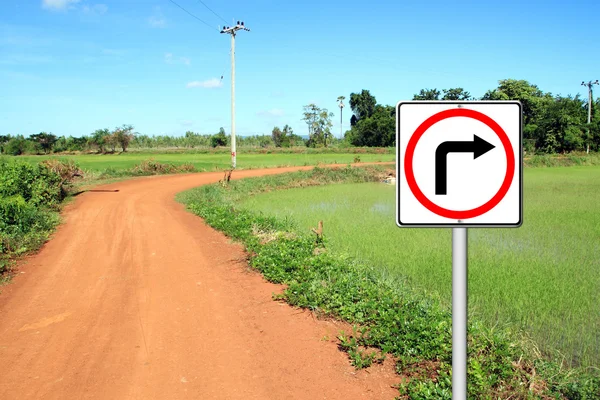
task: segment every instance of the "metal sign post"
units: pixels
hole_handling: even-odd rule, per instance
[[[467,228],[452,228],[452,398],[457,400],[460,399],[466,399],[467,387],[467,295],[468,280],[467,276],[468,256],[468,237]]]

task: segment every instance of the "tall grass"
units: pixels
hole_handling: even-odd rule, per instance
[[[554,356],[558,350],[571,365],[597,366],[600,361],[600,203],[600,167],[525,169],[524,208],[524,225],[518,229],[470,229],[469,234],[469,299],[471,315],[489,324],[512,328],[531,336],[547,354]],[[439,297],[446,306],[451,305],[451,229],[400,229],[395,226],[395,187],[379,184],[353,184],[278,191],[250,197],[242,203],[244,208],[283,218],[292,218],[304,229],[314,226],[318,220],[323,220],[326,234],[332,246],[346,251],[381,270],[386,275],[404,278],[430,295]]]

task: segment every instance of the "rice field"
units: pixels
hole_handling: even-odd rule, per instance
[[[204,154],[200,153],[125,153],[123,154],[110,154],[62,155],[18,156],[18,158],[29,162],[36,163],[46,159],[53,158],[64,160],[74,160],[82,169],[90,171],[104,171],[108,169],[119,170],[129,169],[143,161],[151,159],[161,163],[171,163],[176,165],[191,164],[199,171],[211,171],[217,169],[221,170],[229,168],[231,164],[231,157],[229,153]],[[299,153],[247,154],[239,153],[237,157],[237,169],[243,169],[269,167],[315,165],[319,163],[329,164],[336,163],[352,163],[357,155],[362,162],[382,162],[395,160],[395,154],[367,154],[321,153]]]
[[[519,229],[469,229],[469,315],[491,325],[509,329],[530,336],[545,354],[564,358],[573,365],[599,366],[600,360],[600,167],[530,168],[524,171],[524,224]],[[440,299],[449,308],[451,303],[451,229],[398,228],[395,224],[395,187],[376,183],[363,183],[292,189],[262,194],[248,198],[242,203],[243,207],[294,220],[302,230],[315,227],[320,219],[324,221],[324,230],[330,248],[349,253],[377,267],[383,274],[406,280],[414,287]]]

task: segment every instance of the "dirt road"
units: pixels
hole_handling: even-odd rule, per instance
[[[337,349],[334,339],[341,325],[332,322],[316,321],[308,314],[272,300],[271,294],[282,289],[266,282],[256,273],[247,270],[242,249],[189,213],[173,199],[177,192],[222,179],[222,172],[142,178],[103,186],[120,192],[87,192],[79,196],[64,211],[64,223],[40,253],[27,259],[11,284],[0,289],[0,399],[348,399],[391,399],[398,393],[390,386],[399,382],[389,365],[357,372],[350,365],[346,355]],[[304,168],[288,168],[276,170],[235,171],[234,178],[277,173]]]

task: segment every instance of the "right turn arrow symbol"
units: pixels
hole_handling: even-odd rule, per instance
[[[449,153],[462,152],[472,152],[475,160],[476,159],[496,147],[475,134],[473,141],[450,141],[441,143],[436,149],[435,160],[435,195],[447,195],[447,156]]]

